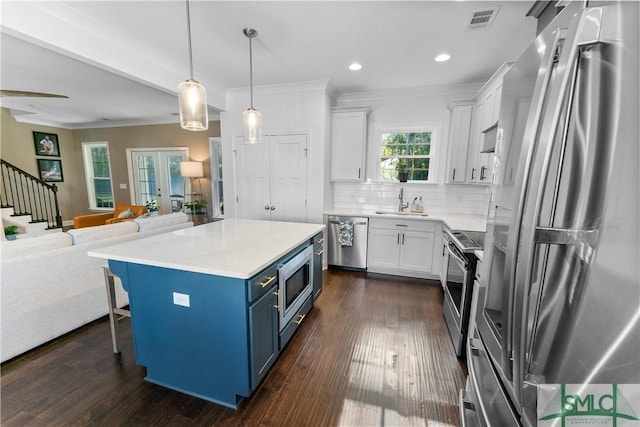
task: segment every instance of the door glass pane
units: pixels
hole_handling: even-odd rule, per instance
[[[169,191],[170,197],[184,197],[184,179],[180,173],[180,162],[184,161],[183,156],[168,156],[167,159],[167,169],[169,180]]]
[[[168,193],[171,200],[171,208],[172,212],[177,212],[181,211],[184,200],[184,179],[180,173],[180,162],[185,160],[183,155],[177,156],[170,156],[172,155],[166,157],[166,164],[169,190]]]
[[[146,203],[156,199],[156,176],[153,156],[144,156],[142,155],[137,157],[137,164],[139,191],[139,199],[142,205]]]

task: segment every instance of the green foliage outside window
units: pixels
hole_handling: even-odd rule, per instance
[[[90,150],[93,173],[93,182],[96,208],[111,208],[114,206],[113,201],[113,196],[111,186],[108,149],[106,145],[100,145],[98,146],[93,146]]]
[[[382,140],[380,158],[380,174],[382,180],[396,180],[398,171],[402,169],[397,166],[404,164],[409,181],[427,181],[429,177],[429,171],[431,151],[431,132],[408,132],[406,133],[382,133]]]

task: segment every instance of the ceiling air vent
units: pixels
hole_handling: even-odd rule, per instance
[[[499,6],[494,7],[481,9],[473,11],[468,22],[466,30],[468,31],[473,30],[488,29],[493,22],[499,10]]]

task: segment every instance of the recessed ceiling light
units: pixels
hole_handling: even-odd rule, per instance
[[[348,68],[353,71],[357,71],[362,69],[362,65],[354,62],[355,63],[350,64]]]
[[[435,61],[438,62],[443,62],[448,61],[451,57],[450,55],[446,53],[442,53],[435,57]]]

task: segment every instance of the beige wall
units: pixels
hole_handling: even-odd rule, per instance
[[[37,131],[57,134],[58,136],[64,182],[55,183],[58,188],[58,198],[63,221],[71,218],[77,212],[83,211],[83,206],[87,206],[82,160],[76,151],[72,130],[44,126],[19,123],[12,117],[8,109],[1,107],[0,126],[0,158],[34,176],[38,177],[36,154],[32,132]],[[84,201],[79,198],[79,192],[85,193]]]
[[[188,147],[191,160],[204,161],[205,176],[210,177],[209,162],[209,137],[220,136],[220,121],[211,121],[207,132],[193,132],[182,130],[178,124],[152,125],[72,130],[19,123],[14,120],[8,109],[2,108],[0,126],[1,130],[0,151],[1,158],[37,177],[37,167],[32,132],[38,131],[58,134],[64,178],[64,182],[58,183],[59,191],[59,199],[63,221],[69,221],[76,215],[89,213],[81,146],[82,142],[100,142],[107,141],[109,144],[115,203],[130,203],[129,189],[121,190],[120,183],[129,183],[127,167],[126,148]],[[210,189],[209,180],[205,179],[202,183],[205,192]],[[210,193],[207,198],[211,200]]]

